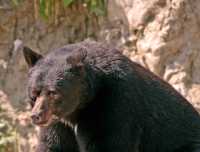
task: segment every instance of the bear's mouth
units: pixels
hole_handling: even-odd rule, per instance
[[[53,119],[51,116],[49,119],[42,121],[36,124],[37,125],[41,127],[46,127],[50,125],[51,123],[52,125]]]
[[[58,121],[58,120],[57,116],[53,115],[52,115],[48,117],[48,119],[43,120],[39,122],[35,123],[34,124],[40,127],[48,127],[49,126],[56,121]]]
[[[32,123],[40,127],[46,127],[50,125],[55,121],[58,119],[57,116],[54,115],[51,110],[48,110],[40,112],[39,113],[34,115],[33,113],[31,117],[32,119]]]

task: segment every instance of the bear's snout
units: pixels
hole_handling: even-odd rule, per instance
[[[43,122],[44,120],[43,119],[44,115],[44,111],[41,111],[37,113],[32,113],[31,116],[32,122],[35,124],[39,124]]]
[[[33,123],[37,125],[40,125],[47,124],[51,118],[51,111],[48,105],[48,102],[45,96],[42,96],[37,98],[34,106],[32,110],[31,114],[30,118],[31,117]]]

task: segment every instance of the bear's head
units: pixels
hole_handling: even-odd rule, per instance
[[[86,68],[84,64],[84,61],[88,53],[83,49],[78,49],[71,51],[70,49],[62,48],[50,53],[45,57],[33,51],[28,47],[24,47],[23,51],[25,59],[28,64],[29,68],[28,81],[28,86],[27,88],[31,106],[32,106],[31,118],[34,124],[41,126],[45,126],[50,124],[54,118],[64,119],[72,117],[75,112],[83,106],[83,102],[89,100],[88,90],[89,86],[86,80]]]

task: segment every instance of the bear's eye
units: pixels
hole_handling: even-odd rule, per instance
[[[31,94],[30,95],[30,99],[35,102],[37,98],[40,94],[40,91],[38,90],[32,90]]]
[[[47,92],[47,96],[50,98],[56,99],[60,97],[59,96],[58,92],[53,90],[52,92],[51,90]]]
[[[33,96],[30,97],[31,101],[36,101],[37,97]]]

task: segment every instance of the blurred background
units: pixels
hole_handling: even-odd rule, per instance
[[[99,41],[106,41],[113,45],[120,48],[123,53],[131,59],[139,63],[167,81],[193,104],[196,109],[200,111],[200,16],[200,0],[96,0],[0,0],[0,152],[32,152],[37,142],[38,128],[32,125],[28,116],[30,108],[26,102],[26,81],[28,68],[25,62],[21,51],[15,48],[14,43],[16,39],[22,40],[24,44],[41,53],[45,54],[51,50],[67,44],[81,41],[87,38]]]

